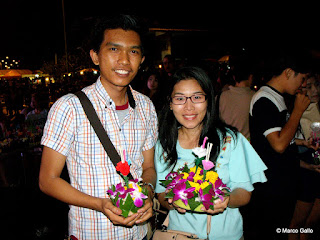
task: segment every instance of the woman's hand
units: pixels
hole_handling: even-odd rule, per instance
[[[218,200],[214,201],[214,210],[210,209],[210,207],[207,211],[205,208],[206,207],[202,207],[201,210],[205,211],[208,214],[212,215],[221,213],[225,211],[225,210],[228,206],[228,205],[230,198],[231,197],[227,196],[225,197],[224,198],[222,202],[221,199],[216,199]]]
[[[177,210],[178,212],[182,214],[186,213],[186,209],[181,208],[174,203],[172,198],[169,198],[168,200],[169,206],[173,207],[171,208]]]

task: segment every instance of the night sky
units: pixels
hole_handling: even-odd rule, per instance
[[[320,47],[320,21],[318,17],[317,6],[306,6],[302,5],[281,7],[259,1],[259,5],[250,5],[244,6],[242,2],[235,6],[230,3],[218,4],[214,1],[210,5],[208,1],[197,1],[190,4],[170,5],[171,1],[150,1],[146,4],[115,1],[107,1],[97,0],[85,1],[65,0],[65,7],[68,47],[70,49],[80,46],[82,42],[88,35],[92,23],[95,17],[107,14],[111,12],[121,12],[132,13],[141,17],[147,21],[151,27],[195,28],[209,30],[207,39],[215,39],[215,44],[232,48],[240,47],[261,49],[279,42],[300,46],[304,46],[319,51]],[[0,16],[1,26],[0,49],[0,58],[7,56],[19,58],[23,67],[33,69],[40,68],[44,61],[54,60],[54,54],[63,55],[64,49],[62,6],[61,0],[44,1],[4,0],[1,4],[1,12]],[[201,43],[205,39],[198,39],[191,48],[201,48]]]

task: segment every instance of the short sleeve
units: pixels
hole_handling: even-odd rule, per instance
[[[143,151],[149,150],[150,149],[155,146],[156,143],[158,138],[158,123],[156,111],[152,102],[150,101],[149,107],[150,113],[150,118],[147,126],[148,132],[146,138],[145,145],[144,143]]]
[[[41,144],[50,148],[66,156],[67,156],[70,150],[74,137],[74,127],[73,123],[74,115],[72,108],[67,100],[71,97],[67,95],[57,100],[50,110],[48,116],[44,129]]]
[[[229,169],[230,181],[229,186],[232,190],[236,188],[242,188],[248,191],[253,191],[253,184],[259,182],[266,182],[267,180],[265,176],[264,172],[267,168],[259,156],[255,151],[249,142],[245,138],[242,134],[238,133],[237,141],[235,143],[235,147],[231,149],[229,164]]]
[[[263,133],[264,137],[273,132],[280,131],[281,131],[282,127],[282,123],[280,118],[279,120],[279,112],[278,108],[267,98],[263,97],[256,101],[255,103],[252,110],[252,117],[258,131],[262,133]]]

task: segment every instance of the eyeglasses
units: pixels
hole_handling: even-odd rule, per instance
[[[171,98],[171,100],[172,104],[177,105],[183,105],[188,101],[186,100],[190,99],[192,103],[196,104],[205,102],[207,100],[207,96],[203,94],[196,94],[198,95],[193,95],[189,97],[183,96],[176,96]]]

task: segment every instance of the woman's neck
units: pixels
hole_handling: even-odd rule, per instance
[[[179,143],[182,148],[188,149],[192,149],[199,146],[199,142],[201,131],[201,129],[186,129],[182,127],[181,127],[178,132],[178,137]]]

